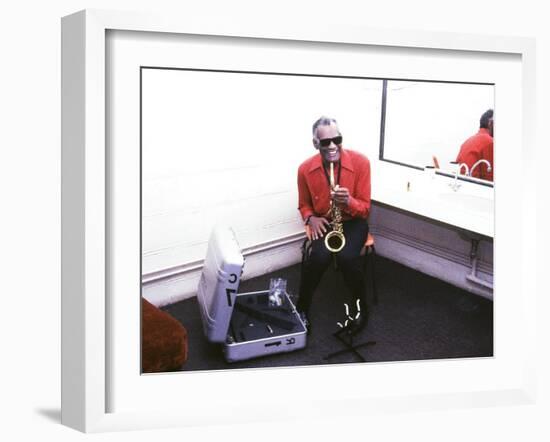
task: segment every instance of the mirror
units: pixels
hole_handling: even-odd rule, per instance
[[[418,81],[384,80],[383,89],[382,112],[383,130],[380,143],[380,159],[411,167],[422,169],[427,166],[434,166],[444,172],[454,173],[457,161],[467,163],[468,170],[463,166],[460,173],[465,177],[469,176],[474,165],[473,181],[490,184],[494,170],[492,159],[492,127],[490,137],[485,130],[480,131],[480,119],[487,110],[494,109],[494,84]],[[491,164],[491,169],[487,168],[485,161],[474,164],[483,158]],[[460,155],[461,147],[469,139]],[[490,150],[490,159],[487,154]]]

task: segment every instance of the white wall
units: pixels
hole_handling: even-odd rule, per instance
[[[142,205],[143,272],[146,279],[162,271],[203,260],[210,230],[218,222],[228,223],[237,231],[242,249],[302,233],[301,218],[297,210],[296,170],[304,159],[315,153],[311,143],[311,123],[323,114],[338,118],[346,145],[369,156],[376,165],[380,135],[382,80],[293,76],[246,73],[189,71],[147,68],[142,71]],[[492,86],[439,83],[415,83],[390,81],[388,89],[388,105],[385,128],[385,158],[420,166],[430,164],[432,154],[437,155],[443,167],[456,157],[461,142],[477,131],[479,117],[484,110],[494,107]]]
[[[204,259],[207,241],[213,226],[221,222],[231,225],[238,235],[241,247],[245,248],[304,232],[298,210],[297,169],[301,162],[318,151],[313,148],[311,126],[321,115],[327,114],[340,120],[346,146],[366,153],[367,147],[376,150],[379,140],[380,109],[382,81],[238,73],[145,69],[142,74],[143,100],[143,142],[142,146],[143,196],[143,271],[144,275]]]
[[[283,23],[290,18],[311,22],[325,20],[387,28],[484,33],[492,35],[537,36],[538,112],[540,150],[536,162],[524,164],[537,178],[539,190],[546,189],[547,165],[550,161],[543,130],[550,117],[548,108],[550,68],[550,39],[545,2],[526,0],[521,3],[465,0],[458,3],[442,3],[435,0],[368,2],[342,1],[338,3],[305,1],[256,2],[243,0],[174,2],[167,0],[150,1],[102,0],[41,2],[34,0],[4,3],[0,15],[0,39],[2,46],[2,68],[0,72],[0,143],[2,155],[0,179],[3,207],[0,230],[4,304],[0,333],[4,357],[0,385],[4,400],[0,404],[0,411],[4,417],[0,434],[4,440],[43,440],[75,441],[89,438],[59,425],[60,309],[60,209],[60,17],[86,7],[138,10],[168,10],[176,14],[245,14],[251,18],[266,16]],[[549,395],[547,342],[541,337],[550,335],[549,322],[543,319],[550,308],[545,274],[549,244],[545,226],[550,225],[548,213],[541,210],[537,213],[539,220],[539,244],[533,244],[533,261],[524,265],[535,267],[540,278],[539,354],[533,356],[538,362],[540,398],[536,406],[492,406],[481,409],[473,409],[407,412],[395,415],[382,413],[368,420],[368,435],[372,438],[399,440],[418,436],[425,440],[440,440],[443,433],[452,440],[478,439],[543,440],[548,438]],[[342,427],[351,433],[365,431],[364,419],[321,422],[273,422],[267,425],[205,427],[183,430],[147,431],[97,436],[102,440],[150,441],[152,437],[179,440],[256,440],[259,433],[267,441],[283,440],[290,434],[334,441],[342,437]]]

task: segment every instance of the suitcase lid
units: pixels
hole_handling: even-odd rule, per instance
[[[225,342],[235,302],[244,264],[244,258],[233,231],[229,226],[218,225],[213,230],[209,239],[207,251],[198,287],[197,296],[204,332],[209,342]]]

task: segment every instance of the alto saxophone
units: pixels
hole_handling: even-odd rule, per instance
[[[342,250],[346,241],[343,232],[342,217],[340,209],[332,198],[330,204],[330,206],[332,231],[325,236],[325,247],[331,252],[336,253]],[[335,191],[334,176],[334,163],[330,162],[330,187],[331,191]]]

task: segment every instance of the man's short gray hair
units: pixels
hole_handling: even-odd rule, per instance
[[[319,126],[329,126],[333,124],[337,127],[339,132],[338,124],[337,121],[333,118],[322,116],[316,121],[315,122],[312,127],[312,131],[314,138],[316,135],[316,131]]]

